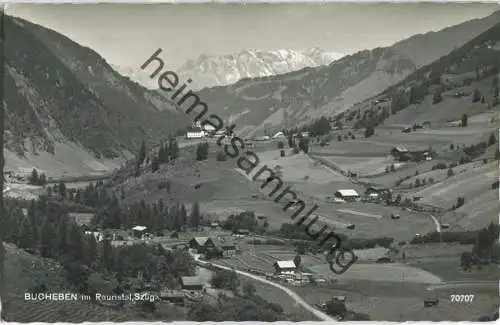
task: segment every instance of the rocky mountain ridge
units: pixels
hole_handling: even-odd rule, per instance
[[[267,51],[252,49],[244,50],[238,53],[221,55],[208,55],[202,54],[195,60],[189,60],[176,70],[176,71],[183,81],[192,78],[193,82],[189,85],[193,89],[201,89],[207,87],[221,86],[233,84],[242,79],[278,75],[302,69],[308,67],[315,67],[328,64],[342,57],[342,54],[334,52],[328,52],[318,48],[302,50],[285,49],[272,51]],[[135,81],[149,88],[154,89],[158,87],[156,83],[150,79],[147,73],[139,69],[128,67],[120,67],[115,65],[116,70]]]

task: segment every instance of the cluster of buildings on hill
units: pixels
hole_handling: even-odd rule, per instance
[[[202,126],[201,122],[197,121],[188,129],[185,135],[185,139],[199,139],[207,137],[217,137],[222,136],[226,134],[226,130],[216,130],[216,128],[211,125],[207,124]],[[268,140],[281,138],[285,138],[284,132],[280,131],[271,136],[267,135],[257,137],[252,140],[257,141],[264,141]],[[299,134],[304,138],[309,136],[309,132],[303,132]],[[293,134],[294,138],[300,136],[297,134]]]
[[[197,251],[197,253],[212,257],[231,257],[237,253],[237,247],[235,243],[231,240],[226,240],[221,238],[203,237],[193,237],[188,243],[189,248]]]
[[[411,151],[406,148],[407,147],[401,146],[397,146],[393,148],[392,149],[390,153],[396,160],[401,161],[424,161],[424,160],[428,161],[433,159],[433,153],[429,150],[415,150]]]
[[[391,189],[375,187],[368,187],[365,191],[363,196],[359,194],[356,190],[352,189],[343,189],[337,190],[334,194],[334,199],[336,203],[352,202],[356,202],[362,200],[376,202],[382,200],[388,200],[392,198],[392,191]]]
[[[210,136],[224,135],[226,133],[222,130],[216,132],[216,128],[211,125],[207,124],[202,127],[200,121],[196,121],[198,122],[193,123],[192,127],[189,128],[186,133],[185,136],[186,139],[198,139]]]

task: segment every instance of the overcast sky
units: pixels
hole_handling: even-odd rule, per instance
[[[432,3],[410,4],[256,4],[250,5],[228,4],[45,4],[9,4],[6,13],[21,17],[55,30],[100,53],[108,62],[130,68],[138,68],[158,47],[163,49],[162,57],[166,59],[166,65],[174,69],[189,59],[196,59],[202,54],[231,54],[247,49],[273,50],[290,48],[295,49],[319,47],[325,50],[347,54],[361,50],[390,45],[414,34],[437,30],[472,19],[484,17],[500,9],[499,4],[444,4]]]

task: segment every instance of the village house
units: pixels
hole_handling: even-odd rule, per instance
[[[206,131],[202,129],[201,122],[199,121],[195,121],[192,126],[188,128],[185,137],[187,139],[197,139],[202,138],[206,136]]]
[[[210,224],[210,228],[212,229],[216,229],[220,228],[220,226],[219,222],[213,222]]]
[[[277,132],[273,137],[274,139],[279,138],[285,138],[285,136],[283,132],[281,131]]]
[[[183,306],[185,302],[185,298],[183,293],[181,291],[167,290],[162,290],[158,295],[158,297],[162,300],[167,301],[173,304]]]
[[[215,245],[212,238],[208,237],[193,237],[189,242],[189,248],[196,250],[199,253],[205,253],[209,250],[211,249],[215,249]]]
[[[202,130],[194,130],[192,131],[188,131],[185,136],[186,139],[199,139],[204,137],[205,136],[205,132]]]
[[[334,300],[338,301],[343,302],[345,303],[347,299],[347,297],[345,296],[334,296],[333,295],[332,300]]]
[[[92,234],[97,242],[101,242],[104,238],[104,235],[100,232],[85,231],[85,235],[91,236]]]
[[[216,239],[209,237],[195,237],[189,241],[189,248],[194,249],[201,254],[214,253],[219,256],[225,257],[229,257],[235,254],[237,249],[235,244],[231,241]]]
[[[206,135],[210,136],[214,136],[216,131],[216,128],[213,126],[209,124],[205,124],[207,125],[203,125],[203,130],[204,130]]]
[[[294,262],[295,261],[289,260],[287,261],[276,261],[273,266],[274,266],[276,275],[277,274],[294,274],[296,270],[296,266]]]
[[[237,249],[235,244],[231,242],[222,242],[220,245],[221,250],[222,248],[222,253],[224,257],[230,257],[236,254]]]
[[[73,219],[79,226],[87,225],[91,225],[90,224],[95,215],[94,213],[86,213],[68,212],[69,218]]]
[[[377,199],[386,200],[390,199],[392,197],[392,193],[391,189],[372,187],[366,188],[365,195],[371,198]]]
[[[432,156],[429,150],[415,150],[417,151],[412,151],[409,153],[411,157],[411,160],[415,161],[432,160]]]
[[[233,231],[233,235],[241,236],[245,236],[250,234],[250,231],[246,229],[235,229],[237,230]]]
[[[266,224],[268,219],[265,215],[258,213],[255,214],[257,221],[257,227],[265,227]]]
[[[134,226],[132,229],[133,236],[137,238],[142,238],[145,233],[145,231],[147,228],[147,227],[137,225],[139,226]]]
[[[397,146],[391,149],[391,155],[395,158],[400,161],[406,161],[410,159],[410,154],[408,149],[402,146]]]
[[[204,288],[204,283],[200,278],[193,276],[188,276],[184,277],[181,277],[181,287],[183,290],[198,291],[202,291]]]
[[[335,197],[339,198],[347,202],[351,202],[359,200],[360,196],[355,190],[351,189],[340,189],[342,190],[337,190],[334,195],[335,195]]]

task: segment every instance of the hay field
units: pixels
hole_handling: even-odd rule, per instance
[[[332,273],[327,264],[314,266],[309,268],[314,272],[324,277],[333,278],[337,278],[340,280],[363,280],[382,281],[398,283],[406,282],[410,282],[428,284],[437,284],[443,282],[440,278],[426,271],[413,267],[401,264],[397,264],[393,263],[389,264],[369,264],[355,263],[346,273],[338,275]]]
[[[422,197],[422,203],[425,203],[439,206],[450,207],[456,202],[457,197],[462,196],[466,198],[470,198],[492,190],[491,185],[494,181],[498,179],[498,168],[495,162],[480,168],[466,171],[447,179],[443,182],[432,185],[415,193],[417,195]]]
[[[344,176],[342,174],[333,172],[315,161],[307,155],[301,153],[294,155],[281,158],[278,150],[258,152],[260,163],[259,168],[264,165],[266,165],[272,168],[279,165],[281,168],[281,177],[284,182],[297,183],[304,182],[304,178],[307,177],[307,183],[318,185],[323,185],[332,182],[338,182],[347,181],[348,179]],[[267,173],[261,176],[258,180],[263,180],[267,175]]]
[[[465,215],[465,216],[458,221],[459,226],[466,229],[478,229],[486,226],[491,222],[498,223],[499,207],[499,196],[497,190],[491,190],[474,197],[466,198],[466,204],[455,211]]]
[[[385,172],[386,166],[390,166],[392,164],[396,166],[401,164],[396,161],[390,156],[374,157],[353,157],[331,156],[322,156],[321,158],[325,159],[330,162],[337,165],[344,170],[348,170],[352,172],[357,173],[358,177],[369,176],[381,174]]]
[[[432,178],[435,183],[443,182],[447,179],[447,175],[448,169],[439,169],[437,170],[431,170],[424,172],[419,172],[419,174],[415,176],[415,175],[406,180],[401,183],[402,186],[407,186],[414,183],[418,177],[420,180]],[[484,164],[481,162],[471,162],[463,165],[459,165],[453,168],[454,173],[457,174],[465,173],[469,171],[478,170],[484,168]]]
[[[340,232],[344,233],[351,237],[372,238],[386,236],[394,238],[397,240],[409,240],[417,233],[424,233],[435,230],[435,225],[431,219],[421,214],[414,212],[399,209],[400,208],[371,203],[343,203],[345,204],[325,205],[321,205],[319,210],[321,215],[344,224],[353,223],[357,226],[354,230],[342,229]],[[402,217],[398,220],[394,220],[390,218],[390,213],[397,213]]]
[[[396,285],[392,282],[380,282],[371,285],[365,281],[351,280],[348,285],[334,285],[327,287],[316,287],[308,286],[292,288],[311,304],[317,304],[327,301],[333,296],[341,295],[347,297],[347,309],[368,314],[373,321],[390,321],[394,322],[417,321],[475,321],[480,317],[491,313],[498,304],[498,299],[489,294],[481,293],[476,293],[472,303],[465,304],[451,303],[449,296],[454,291],[446,291],[429,295],[426,284],[406,283]],[[425,298],[434,296],[440,299],[439,305],[435,307],[425,308],[423,302]]]

